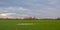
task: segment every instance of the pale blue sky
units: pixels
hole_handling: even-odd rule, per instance
[[[12,17],[13,16],[17,16],[18,17],[22,15],[24,16],[25,15],[26,16],[35,16],[41,18],[50,17],[51,18],[60,17],[60,0],[0,0],[0,14],[4,14],[8,13],[6,14],[10,13]],[[23,14],[24,14],[24,15],[23,15]]]

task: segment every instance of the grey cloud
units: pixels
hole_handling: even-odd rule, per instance
[[[17,13],[17,14],[28,14],[33,16],[37,16],[37,17],[59,17],[60,16],[60,0],[9,0],[12,1],[12,3],[9,2],[9,5],[12,6],[12,7],[15,6],[16,7],[16,6],[21,6],[21,7],[24,7],[25,9],[29,9],[27,10],[26,11],[24,10],[23,12],[22,10],[17,10],[17,9],[13,8],[12,9],[7,9],[9,12],[12,12],[12,13]],[[0,10],[0,11],[2,11],[2,12],[6,10]],[[6,12],[7,12],[7,11]]]

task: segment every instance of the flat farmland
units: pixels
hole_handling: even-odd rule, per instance
[[[0,30],[60,30],[60,20],[0,20]]]

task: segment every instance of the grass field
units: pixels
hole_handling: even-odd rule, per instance
[[[60,30],[60,20],[0,20],[0,30]],[[17,26],[17,24],[18,24],[18,25]],[[22,25],[21,26],[21,24],[22,24]],[[31,24],[31,25],[30,26],[30,24]]]

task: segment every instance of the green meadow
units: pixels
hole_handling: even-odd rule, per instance
[[[60,30],[60,20],[0,20],[0,30]]]

